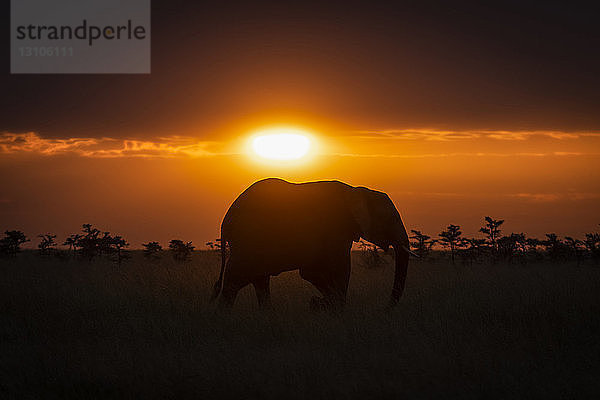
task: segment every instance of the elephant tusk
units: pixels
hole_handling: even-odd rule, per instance
[[[419,258],[419,255],[418,255],[405,246],[402,246],[402,247],[406,252],[414,257]]]

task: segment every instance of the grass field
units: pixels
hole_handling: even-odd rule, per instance
[[[406,291],[398,308],[390,313],[382,311],[391,290],[392,264],[376,270],[353,266],[348,307],[341,317],[309,313],[308,300],[316,291],[293,272],[272,279],[273,311],[259,313],[251,287],[242,290],[231,316],[217,315],[207,298],[218,273],[218,254],[197,251],[190,262],[181,266],[166,256],[159,262],[146,261],[139,252],[120,267],[105,260],[92,261],[44,259],[29,251],[14,259],[0,260],[0,398],[270,398],[300,399],[343,398],[591,398],[600,396],[600,268],[592,265],[552,264],[451,266],[445,260],[411,263]]]

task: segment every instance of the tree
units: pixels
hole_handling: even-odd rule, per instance
[[[23,232],[15,230],[10,231],[6,230],[4,238],[0,239],[0,253],[11,256],[16,256],[17,253],[21,251],[21,245],[29,241],[29,240]]]
[[[48,234],[44,234],[46,235],[38,235],[39,238],[41,238],[39,245],[38,243],[38,248],[41,255],[44,255],[52,253],[52,252],[57,249],[55,248],[57,244],[55,241],[56,235]]]
[[[357,246],[361,252],[361,257],[362,265],[367,268],[371,269],[376,268],[383,266],[383,260],[378,249],[376,245],[365,241],[361,239]]]
[[[75,252],[79,246],[79,242],[82,237],[80,234],[72,234],[67,238],[63,244],[63,245],[67,245],[69,246],[69,250]]]
[[[157,242],[154,241],[150,242],[141,244],[144,248],[143,252],[145,257],[153,259],[157,259],[160,258],[160,254],[163,250],[161,245]]]
[[[587,250],[590,254],[593,260],[597,262],[600,260],[600,233],[588,233],[584,236],[587,238],[583,242]]]
[[[455,260],[455,254],[457,246],[458,247],[462,233],[460,230],[460,226],[451,224],[447,228],[447,230],[443,231],[439,234],[441,245],[450,249],[452,264]]]
[[[103,236],[102,237],[97,239],[97,245],[98,253],[108,255],[112,253],[114,249],[113,250],[113,245],[114,239],[110,234],[110,232],[103,232]]]
[[[414,234],[409,238],[415,240],[409,244],[415,249],[415,253],[423,260],[429,253],[432,247],[437,241],[436,239],[431,240],[431,237],[422,233],[421,231],[415,230],[410,231]]]
[[[116,254],[116,260],[120,265],[123,260],[128,257],[128,253],[124,252],[124,248],[130,246],[122,236],[112,236],[110,232],[102,232],[102,236],[100,236],[101,231],[95,228],[90,224],[82,224],[82,230],[83,234],[72,234],[65,240],[64,244],[69,246],[70,249],[75,250],[80,249],[80,253],[90,260],[98,255],[110,256]]]
[[[486,248],[486,239],[470,238],[461,238],[457,246],[459,249],[457,253],[463,258],[463,262],[471,264],[475,261],[479,260],[482,254]]]
[[[503,236],[497,239],[498,254],[502,257],[509,261],[510,261],[516,256],[525,253],[525,247],[526,239],[524,233],[512,233],[507,236]]]
[[[179,262],[183,262],[189,260],[193,251],[195,247],[193,246],[191,241],[186,243],[178,239],[174,239],[169,242],[169,249],[172,253],[174,259]]]
[[[111,241],[111,247],[116,251],[117,259],[118,264],[121,265],[122,260],[128,256],[123,252],[123,248],[127,247],[130,245],[129,244],[125,239],[120,236],[115,236]]]
[[[525,243],[525,251],[529,253],[532,252],[537,252],[538,247],[542,245],[540,239],[534,238],[526,238]]]
[[[546,238],[548,238],[541,243],[545,248],[547,253],[552,260],[557,260],[565,256],[566,251],[566,246],[563,241],[559,239],[555,233],[546,234]]]
[[[480,228],[479,232],[483,233],[487,238],[491,247],[494,252],[497,251],[497,239],[500,237],[501,231],[499,228],[504,222],[504,220],[495,220],[488,216],[486,216],[485,219],[486,222],[484,227]]]
[[[579,266],[583,260],[586,251],[586,247],[583,241],[567,236],[564,242],[572,256],[574,257],[577,263],[577,266]]]
[[[218,251],[220,250],[222,245],[221,240],[220,238],[216,238],[214,242],[212,241],[206,242],[206,246],[210,248],[208,249],[215,251],[215,250]]]
[[[100,232],[97,228],[93,228],[91,224],[83,224],[82,228],[84,235],[80,237],[77,243],[77,247],[81,249],[82,254],[90,259],[90,260],[99,253],[99,245],[100,245],[98,236]]]

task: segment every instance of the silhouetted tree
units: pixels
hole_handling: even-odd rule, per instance
[[[145,257],[153,259],[157,259],[160,258],[160,254],[163,250],[161,245],[157,242],[154,241],[150,242],[141,244],[144,248],[143,252]]]
[[[66,238],[66,239],[63,245],[67,245],[69,246],[69,250],[75,252],[79,246],[79,240],[83,237],[79,234],[73,234]]]
[[[479,260],[486,249],[486,239],[470,238],[459,238],[459,244],[457,254],[461,257],[464,263],[474,264],[472,263]]]
[[[542,246],[544,246],[549,257],[553,260],[557,260],[565,257],[566,250],[566,246],[563,241],[559,239],[555,233],[546,234],[546,240],[542,241]]]
[[[90,260],[98,255],[110,256],[115,255],[115,259],[120,265],[123,260],[128,257],[128,253],[123,250],[130,245],[122,236],[113,236],[108,232],[102,232],[102,236],[100,236],[101,231],[95,228],[90,224],[82,224],[82,230],[83,234],[74,234],[69,236],[66,240],[64,244],[69,245],[70,249],[76,250],[79,249],[81,254]]]
[[[524,246],[526,259],[532,259],[536,261],[542,259],[543,255],[538,251],[539,247],[542,246],[542,241],[537,238],[526,238]]]
[[[29,241],[29,240],[23,232],[15,230],[10,231],[6,230],[4,238],[0,239],[0,253],[5,255],[14,256],[21,251],[21,245]]]
[[[126,258],[128,258],[128,256],[123,250],[124,248],[129,246],[129,244],[125,239],[118,235],[111,239],[111,247],[116,251],[117,261],[120,266],[122,261],[122,260]]]
[[[566,236],[564,242],[566,247],[568,248],[571,255],[576,261],[578,266],[579,266],[585,257],[586,247],[583,241]]]
[[[114,238],[110,235],[110,232],[103,232],[103,236],[97,239],[97,245],[98,253],[101,254],[110,255],[113,251]]]
[[[541,244],[541,243],[540,239],[534,238],[526,238],[525,243],[525,250],[528,252],[533,251],[537,251],[537,249]]]
[[[39,245],[38,243],[38,248],[41,255],[46,255],[51,253],[56,250],[56,244],[55,239],[57,235],[46,234],[44,235],[39,235],[37,236],[41,239]]]
[[[497,239],[500,237],[501,231],[499,228],[504,222],[504,220],[495,220],[488,216],[486,216],[485,219],[486,222],[484,227],[480,228],[479,232],[483,233],[487,238],[493,252],[495,252],[498,250],[497,245]]]
[[[216,251],[220,250],[222,245],[221,243],[221,239],[220,238],[216,238],[214,242],[212,241],[206,242],[206,246],[209,247],[210,250],[216,250]]]
[[[361,265],[367,268],[371,269],[380,267],[384,265],[382,257],[377,246],[364,240],[360,240],[357,245],[357,246],[360,251],[361,261]]]
[[[415,253],[421,258],[419,259],[424,259],[429,253],[434,244],[438,241],[434,239],[432,240],[430,236],[424,234],[420,231],[416,230],[410,230],[414,234],[409,238],[415,240],[409,244],[415,249]]]
[[[91,224],[83,224],[82,228],[84,235],[79,238],[77,245],[81,250],[82,255],[86,256],[90,260],[99,253],[99,239],[98,237],[100,232],[97,228],[93,228]]]
[[[176,261],[183,262],[189,260],[194,249],[191,241],[186,243],[178,239],[174,239],[169,242],[169,249],[172,253],[173,257]]]
[[[585,236],[584,244],[592,259],[596,262],[600,261],[600,233],[587,233]]]
[[[507,236],[503,236],[497,239],[497,243],[498,253],[500,256],[508,261],[512,261],[516,256],[520,256],[524,255],[525,251],[525,247],[526,239],[524,233],[512,233]]]
[[[451,256],[452,264],[455,260],[455,253],[457,248],[460,243],[462,233],[460,230],[460,226],[456,225],[450,224],[445,231],[442,231],[439,235],[442,246],[449,248]]]

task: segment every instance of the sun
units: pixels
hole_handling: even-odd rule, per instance
[[[253,152],[257,155],[262,158],[273,160],[286,161],[298,160],[306,157],[311,149],[311,140],[310,136],[307,132],[300,129],[284,128],[270,128],[272,129],[261,130],[251,137],[251,147]]]

